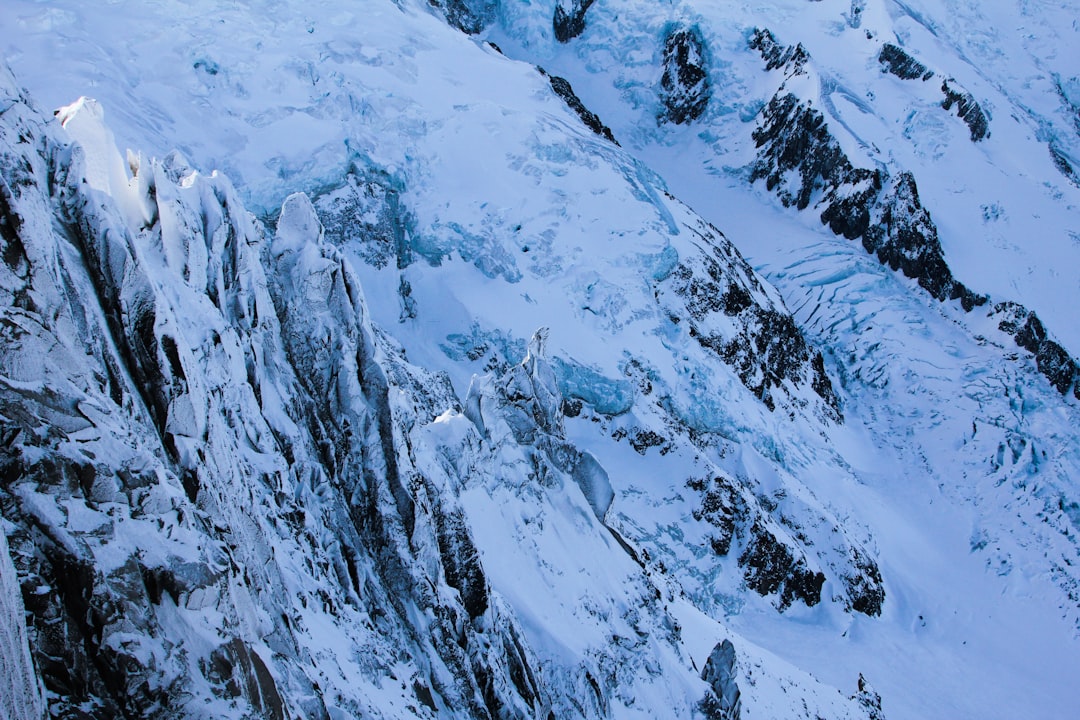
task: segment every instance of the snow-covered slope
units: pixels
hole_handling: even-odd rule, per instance
[[[52,711],[303,716],[635,717],[1070,717],[1080,611],[1077,370],[1076,281],[1080,140],[1069,12],[1049,5],[977,9],[953,2],[592,3],[505,2],[114,3],[12,2],[0,9],[4,56],[16,73],[3,99],[5,292],[3,513],[27,607],[31,647]],[[48,123],[15,86],[23,83],[45,107],[67,106]]]

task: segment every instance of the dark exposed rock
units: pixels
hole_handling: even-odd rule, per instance
[[[553,28],[555,37],[561,44],[581,35],[586,26],[585,15],[595,0],[573,0],[568,11],[561,0],[556,5],[553,17]]]
[[[857,572],[851,575],[843,577],[851,610],[875,617],[880,615],[885,598],[885,592],[880,571],[876,564],[857,549],[852,548],[853,566]]]
[[[779,608],[786,609],[796,598],[811,607],[819,603],[825,578],[824,574],[810,569],[804,556],[793,553],[793,549],[781,541],[761,523],[755,523],[751,530],[751,539],[737,561],[744,570],[744,577],[748,587],[762,595],[778,594]]]
[[[1052,161],[1057,169],[1071,182],[1078,187],[1080,187],[1080,175],[1064,151],[1051,142],[1048,146]]]
[[[715,530],[707,536],[709,544],[716,555],[726,556],[735,546],[744,545],[738,560],[748,587],[764,596],[776,594],[778,607],[783,610],[797,599],[811,606],[820,602],[825,573],[809,571],[806,552],[800,545],[774,531],[768,517],[778,517],[797,533],[798,527],[779,508],[774,498],[750,495],[734,481],[721,475],[710,479],[690,478],[686,487],[701,493],[701,504],[693,513],[693,519],[706,522]],[[843,545],[843,569],[838,572],[848,608],[870,616],[880,615],[885,596],[881,574],[875,562],[858,546],[852,543]]]
[[[547,74],[541,67],[537,69],[549,79],[552,89],[581,119],[593,132],[617,145],[619,144],[613,136],[610,128],[603,124],[599,117],[588,109],[574,92],[570,82],[561,77]]]
[[[471,618],[479,618],[488,608],[488,594],[487,581],[482,568],[478,552],[473,542],[464,517],[460,511],[443,511],[436,516],[438,540],[448,585],[459,591],[466,610]]]
[[[787,383],[797,386],[808,383],[828,409],[825,413],[835,420],[841,419],[839,404],[818,352],[808,344],[792,318],[786,311],[755,299],[761,288],[755,286],[745,262],[725,253],[726,239],[714,228],[708,227],[699,236],[713,247],[710,251],[680,263],[660,285],[679,297],[684,307],[675,313],[687,324],[690,336],[734,369],[743,384],[771,409],[778,407],[775,393]],[[714,327],[719,316],[734,319],[735,332],[730,332],[731,322],[724,322],[725,332],[721,335]]]
[[[886,43],[882,48],[878,57],[879,62],[885,70],[902,79],[921,79],[925,81],[931,78],[934,73],[901,48],[891,43]]]
[[[693,512],[695,519],[706,521],[718,531],[709,537],[710,546],[717,555],[726,556],[730,551],[737,527],[737,522],[743,521],[748,515],[746,502],[728,479],[721,477],[715,477],[707,485],[702,481],[697,489],[703,492],[700,508]]]
[[[928,212],[921,204],[913,175],[905,172],[891,180],[881,171],[854,167],[831,134],[822,114],[791,94],[776,94],[762,113],[762,122],[752,135],[760,149],[750,175],[751,182],[765,178],[767,188],[776,192],[782,203],[804,209],[813,202],[821,211],[821,219],[834,232],[850,239],[862,239],[864,247],[882,262],[914,279],[934,297],[940,300],[959,299],[967,311],[986,301],[955,280],[945,262],[936,228]]]
[[[766,64],[766,70],[783,69],[788,77],[802,73],[805,65],[809,59],[809,55],[801,43],[794,46],[784,46],[779,43],[771,31],[765,28],[757,28],[752,33],[748,43],[750,48],[758,50]]]
[[[741,712],[741,694],[736,681],[735,664],[736,660],[734,647],[730,640],[726,639],[714,647],[701,674],[702,679],[710,686],[710,690],[700,704],[701,711],[708,720],[739,720]]]
[[[894,270],[900,269],[906,276],[914,279],[934,297],[940,300],[959,299],[964,309],[968,311],[986,302],[986,298],[975,294],[955,279],[945,261],[935,225],[926,209],[921,205],[914,177],[905,171],[893,180],[878,201],[880,217],[862,236],[863,245],[868,251],[876,254],[879,260]]]
[[[1038,369],[1060,393],[1065,394],[1072,388],[1075,395],[1080,399],[1080,366],[1059,343],[1050,338],[1043,324],[1036,314],[1018,303],[1004,302],[994,306],[989,316],[1000,318],[998,328],[1002,331],[1014,337],[1017,344],[1034,355]]]
[[[664,70],[661,79],[660,98],[664,108],[658,119],[678,124],[689,123],[701,117],[707,107],[710,97],[709,69],[705,41],[697,26],[671,28],[664,38],[663,61]]]
[[[667,441],[664,437],[651,430],[643,430],[635,428],[634,432],[630,433],[629,438],[630,444],[638,454],[644,455],[649,448],[656,447],[663,447]],[[661,449],[661,454],[665,454],[665,450]]]
[[[477,34],[485,27],[497,5],[497,0],[428,0],[432,5],[441,9],[450,25],[468,34]]]
[[[801,210],[807,208],[814,194],[843,185],[859,185],[867,178],[854,173],[854,168],[829,131],[822,114],[790,93],[777,93],[762,112],[760,125],[753,131],[753,138],[759,151],[751,170],[750,183],[765,178],[767,189],[776,192],[785,206],[794,206]],[[793,188],[787,179],[793,171],[798,177],[798,182]]]
[[[858,692],[853,699],[855,699],[867,714],[868,720],[885,720],[881,705],[881,697],[865,679],[860,672],[858,680]]]
[[[955,103],[957,115],[968,125],[972,142],[976,142],[989,136],[989,120],[986,115],[973,96],[958,86],[954,80],[947,79],[943,81],[941,89],[945,97],[942,106],[945,110],[950,110]]]

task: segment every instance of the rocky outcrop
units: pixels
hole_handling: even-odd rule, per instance
[[[741,694],[736,681],[736,662],[735,649],[731,641],[726,639],[714,647],[701,674],[702,679],[709,685],[710,691],[701,702],[701,711],[708,720],[739,720],[741,713]]]
[[[885,720],[885,716],[882,710],[881,703],[881,697],[865,679],[860,672],[857,685],[858,693],[853,699],[857,701],[867,714],[868,720]]]
[[[325,236],[314,209],[303,194],[288,198],[272,236],[241,205],[225,177],[199,175],[176,156],[164,162],[133,159],[133,179],[90,172],[120,159],[111,146],[73,146],[18,93],[4,87],[6,108],[0,127],[0,176],[3,188],[0,327],[0,507],[27,613],[29,646],[54,716],[183,717],[211,713],[220,717],[430,716],[450,707],[475,718],[542,717],[553,693],[510,614],[494,598],[455,493],[461,479],[416,465],[412,434],[442,412],[459,407],[447,378],[410,367],[392,341],[370,324],[358,280]],[[374,706],[357,680],[385,688]],[[91,103],[69,116],[100,122]]]
[[[989,316],[998,320],[998,329],[1012,336],[1015,340],[1016,344],[1028,351],[1035,357],[1037,368],[1061,394],[1065,394],[1072,390],[1074,396],[1080,401],[1080,366],[1061,345],[1051,338],[1036,314],[1018,303],[1008,302],[995,304]]]
[[[5,533],[0,531],[0,714],[9,720],[40,720],[45,717],[40,684],[32,659],[26,631],[24,615],[25,610],[16,570],[11,560]]]
[[[860,239],[865,249],[876,256],[880,262],[914,280],[937,300],[958,300],[966,312],[987,304],[989,298],[972,291],[955,278],[946,263],[935,223],[920,200],[915,177],[907,171],[891,176],[882,169],[855,168],[831,133],[823,115],[806,102],[780,88],[761,113],[761,122],[752,134],[759,151],[751,168],[750,181],[764,180],[785,206],[820,208],[820,219],[835,233],[852,240]],[[998,302],[990,314],[1003,317],[999,327],[1035,356],[1038,369],[1063,396],[1074,387],[1078,364],[1058,343],[1049,338],[1039,319],[1014,302]],[[770,69],[782,69],[788,77],[803,70],[806,60],[793,48],[782,49],[770,32],[759,29],[751,38],[751,46],[759,50]],[[969,94],[962,94],[947,79],[942,86],[949,104],[954,103],[971,128],[973,141],[988,136],[987,119]],[[914,72],[915,67],[902,64],[895,53],[889,56]]]
[[[497,0],[429,0],[432,6],[441,10],[450,25],[468,34],[474,35],[482,31],[490,20],[497,7]]]
[[[663,73],[661,78],[659,94],[663,109],[659,117],[659,121],[680,124],[689,123],[701,117],[707,107],[711,95],[707,49],[701,30],[696,26],[670,28],[664,37],[663,54]]]
[[[933,77],[934,73],[901,48],[891,43],[884,43],[877,59],[884,70],[902,79],[910,80],[919,79],[925,81]]]
[[[717,229],[704,224],[696,228],[688,228],[698,239],[701,252],[684,259],[658,285],[657,297],[663,302],[669,297],[677,298],[678,307],[669,310],[669,314],[685,324],[691,337],[733,369],[745,386],[771,410],[791,404],[791,396],[799,394],[798,387],[809,388],[823,405],[827,416],[837,422],[841,417],[839,405],[819,352],[810,347],[788,312],[769,298],[751,270]]]
[[[761,123],[752,135],[759,148],[750,176],[751,182],[764,179],[769,190],[775,191],[784,205],[805,209],[813,202],[821,210],[821,219],[835,233],[851,239],[861,239],[866,250],[877,255],[880,261],[914,279],[934,297],[940,300],[958,299],[969,310],[985,301],[956,280],[945,262],[935,226],[925,208],[921,205],[913,176],[905,172],[891,179],[883,171],[855,168],[831,134],[822,114],[792,94],[777,93],[763,111]]]
[[[553,28],[555,39],[564,44],[584,32],[586,26],[585,17],[586,13],[595,0],[572,0],[568,10],[563,1],[559,0],[556,4],[553,16]]]
[[[756,525],[750,529],[750,540],[738,558],[738,565],[744,569],[744,575],[748,587],[764,596],[776,594],[778,598],[778,608],[785,609],[797,599],[809,606],[813,606],[821,602],[821,592],[825,579],[824,573],[810,567],[805,556],[793,553],[790,545],[782,542],[763,526]]]
[[[809,58],[809,54],[800,43],[794,46],[785,46],[780,43],[771,31],[766,28],[756,28],[750,36],[748,43],[750,49],[757,50],[765,62],[766,70],[770,71],[778,69],[782,69],[786,75],[791,76],[801,74]]]
[[[952,78],[943,81],[941,88],[945,98],[941,106],[946,110],[951,110],[955,104],[957,115],[969,126],[971,141],[977,142],[989,136],[989,120],[986,114],[972,95],[957,84]]]
[[[574,111],[586,126],[596,134],[608,140],[616,145],[619,145],[611,131],[600,119],[597,115],[588,109],[574,92],[570,83],[564,78],[548,74],[543,68],[538,68],[541,74],[548,78],[553,90],[566,104],[570,109]]]
[[[1074,185],[1080,188],[1080,174],[1073,165],[1065,151],[1051,141],[1048,146],[1052,161],[1061,174],[1067,178]]]
[[[822,601],[821,591],[827,577],[824,571],[818,569],[805,548],[799,524],[791,517],[799,511],[792,508],[780,509],[773,499],[754,495],[729,478],[718,475],[708,480],[691,480],[687,486],[701,494],[700,506],[692,512],[695,519],[709,524],[713,528],[707,539],[712,550],[721,557],[735,552],[747,587],[763,596],[774,597],[776,606],[783,611],[798,600],[809,607]],[[847,608],[870,616],[879,616],[885,599],[883,581],[877,565],[858,544],[845,538],[839,527],[834,535],[838,538],[832,566],[825,568],[843,590],[842,598]]]
[[[960,87],[954,79],[948,78],[942,82],[941,89],[944,96],[942,106],[947,112],[955,106],[957,115],[968,125],[972,142],[977,142],[989,136],[989,118],[972,95]],[[891,43],[886,43],[879,52],[878,60],[884,70],[902,79],[909,80],[920,79],[925,81],[934,76],[934,72],[918,61],[901,48]]]
[[[880,262],[913,278],[934,297],[940,300],[959,300],[963,308],[969,311],[987,301],[985,297],[976,295],[954,278],[944,259],[936,227],[926,209],[921,205],[914,177],[905,171],[889,181],[884,193],[879,198],[872,223],[862,235],[863,246],[870,252],[876,254]],[[835,211],[822,219],[832,225],[837,222],[842,213]]]

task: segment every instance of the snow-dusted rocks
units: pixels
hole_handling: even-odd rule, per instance
[[[915,79],[927,80],[933,77],[933,72],[897,45],[887,42],[882,47],[877,59],[884,69],[902,79],[910,80]]]
[[[569,82],[564,78],[556,76],[548,76],[553,90],[560,97],[564,100],[567,104],[593,132],[616,144],[618,144],[608,127],[604,125],[600,118],[594,113],[587,109],[574,92]],[[540,67],[540,72],[546,76],[548,74]]]
[[[27,633],[53,708],[117,701],[123,684],[132,714],[165,697],[184,715],[346,717],[693,717],[719,689],[701,674],[727,639],[743,717],[1070,717],[1078,602],[1074,305],[1076,120],[1073,16],[1053,4],[777,0],[761,3],[387,2],[100,4],[8,0],[0,10],[5,55],[51,109],[92,91],[119,141],[165,158],[115,154],[90,103],[62,114],[72,136],[87,119],[81,151],[41,119],[5,165],[0,233],[6,244],[3,365],[4,481],[0,505],[30,623]],[[793,160],[773,185],[797,200],[789,207],[752,174],[760,149],[753,138],[775,96],[816,112],[851,173],[819,166],[800,214],[801,161]],[[691,26],[700,35],[709,100],[691,123],[664,122],[665,38]],[[974,143],[963,120],[942,107],[941,79],[978,101],[994,133]],[[882,65],[889,44],[927,68],[908,80]],[[990,298],[965,313],[949,278]],[[556,38],[556,6],[577,23],[570,43]],[[537,327],[550,327],[543,354],[527,342]],[[621,148],[581,123],[596,116]],[[24,110],[3,103],[4,123]]]
[[[12,563],[5,533],[0,531],[0,710],[8,720],[39,720],[45,716],[41,693],[41,684],[33,663],[26,633],[23,600],[16,569]]]
[[[977,142],[989,136],[989,120],[985,113],[971,93],[958,86],[955,80],[947,79],[942,82],[941,90],[945,98],[941,106],[946,110],[951,110],[955,104],[955,112],[969,127],[972,142]]]
[[[580,35],[584,30],[586,25],[585,16],[589,8],[595,0],[571,0],[569,5],[565,5],[563,0],[559,0],[555,5],[552,21],[555,39],[560,42],[565,43]]]
[[[739,720],[741,712],[740,692],[735,679],[735,670],[736,656],[735,649],[730,640],[725,640],[715,646],[702,671],[702,678],[709,684],[711,692],[702,702],[702,711],[709,720]]]
[[[660,97],[665,112],[657,119],[678,124],[691,123],[704,113],[710,98],[710,86],[707,49],[699,28],[691,25],[686,27],[674,26],[669,29],[663,40],[663,72],[660,82]]]
[[[3,349],[4,509],[27,607],[34,655],[52,713],[194,716],[385,716],[453,708],[472,717],[521,714],[540,699],[523,649],[489,655],[487,636],[511,649],[517,641],[507,619],[488,604],[485,577],[451,494],[411,473],[404,437],[411,423],[428,422],[455,402],[437,378],[415,377],[392,350],[386,356],[367,321],[356,281],[321,239],[321,226],[304,195],[288,199],[272,243],[255,220],[236,205],[225,179],[203,177],[176,163],[145,162],[139,172],[154,174],[151,186],[132,181],[107,193],[81,182],[80,147],[68,147],[22,98],[7,96],[3,162],[5,194],[5,292],[25,298],[5,309],[6,321],[21,329]],[[115,209],[113,195],[146,189],[156,209],[152,226],[131,228]],[[388,395],[387,374],[411,396],[409,403]],[[49,381],[36,381],[43,363]]]

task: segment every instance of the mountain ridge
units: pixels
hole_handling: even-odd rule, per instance
[[[8,336],[3,349],[4,526],[29,623],[27,639],[3,635],[31,652],[53,712],[250,716],[613,717],[941,717],[1068,716],[1067,679],[1078,625],[1075,338],[1067,319],[1073,185],[1055,158],[1075,154],[1067,67],[1006,33],[1012,8],[972,13],[954,2],[774,2],[757,9],[689,3],[375,3],[363,14],[336,1],[248,10],[201,3],[136,11],[121,3],[90,13],[62,0],[47,7],[15,1],[0,16],[21,31],[4,49],[20,78],[55,105],[95,90],[50,121],[11,80],[5,87],[2,230]],[[773,98],[789,93],[861,177],[849,187],[777,170],[774,186],[748,182],[772,146],[754,142]],[[976,141],[937,83],[890,75],[879,58],[889,42],[975,99],[993,131]],[[950,277],[917,272],[923,250],[898,242],[888,250],[908,278],[845,237],[855,227],[887,233],[901,206]],[[804,72],[769,71],[749,40],[762,25],[777,30]],[[1025,15],[1035,38],[1068,37],[1051,5]],[[772,192],[805,181],[805,214]],[[1033,82],[995,57],[987,36],[1009,49]],[[68,61],[71,74],[48,73],[33,60],[51,55]],[[798,137],[778,123],[774,139]]]

